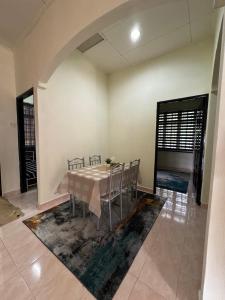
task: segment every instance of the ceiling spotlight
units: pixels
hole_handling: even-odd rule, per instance
[[[131,30],[130,37],[131,41],[134,43],[138,42],[140,38],[141,35],[140,30],[138,26],[136,26]]]

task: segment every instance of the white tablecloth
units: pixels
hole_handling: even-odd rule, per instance
[[[99,165],[97,166],[93,166],[80,169],[72,171],[68,171],[59,185],[57,189],[57,193],[65,193],[67,192],[74,195],[77,199],[85,202],[89,204],[89,210],[99,217],[101,216],[101,197],[107,193],[109,177],[110,173],[109,167],[106,165]]]

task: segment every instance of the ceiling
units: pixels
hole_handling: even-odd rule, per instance
[[[214,26],[216,18],[216,14],[213,8],[213,0],[171,0],[157,6],[137,11],[111,25],[100,32],[104,40],[84,53],[85,56],[106,73],[111,73],[122,68],[140,63],[146,60],[159,56],[176,49],[204,39],[214,34]],[[139,26],[141,33],[141,38],[136,44],[132,43],[130,39],[130,34],[131,30],[135,25]]]
[[[140,5],[127,16],[117,22],[106,28],[100,33],[105,40],[83,54],[105,72],[109,73],[127,66],[136,64],[155,57],[205,38],[213,34],[213,27],[215,19],[215,12],[213,9],[213,0],[160,0],[158,5],[152,7],[152,1],[146,1],[144,8]],[[0,43],[8,47],[12,48],[31,31],[43,13],[53,0],[0,0]],[[135,25],[139,25],[141,32],[141,39],[135,45],[131,42],[129,37],[131,29]]]
[[[53,0],[0,0],[0,43],[5,46],[12,48],[23,38],[31,31],[33,27],[39,19],[42,14],[52,1]]]

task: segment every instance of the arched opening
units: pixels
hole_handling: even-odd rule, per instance
[[[142,6],[135,6],[136,2],[132,1],[102,18],[75,36],[52,60],[40,77],[43,84],[39,84],[36,95],[38,111],[39,177],[40,182],[39,201],[41,205],[53,199],[59,183],[67,171],[67,161],[77,157],[83,157],[87,163],[91,154],[100,154],[103,162],[106,158],[114,156],[115,161],[126,162],[139,158],[141,159],[139,186],[139,191],[153,193],[154,176],[156,111],[157,103],[164,100],[191,97],[198,95],[207,94],[211,79],[211,73],[213,45],[212,38],[209,32],[196,38],[197,30],[189,31],[194,22],[187,22],[188,18],[186,7],[182,1],[151,3],[147,10],[146,1],[141,2]],[[184,193],[180,196],[168,190],[160,195],[168,198],[168,207],[162,214],[165,228],[173,223],[185,224],[192,208],[188,206],[189,197]],[[164,274],[162,268],[156,265],[163,275],[161,279],[166,285],[170,294],[175,293],[177,281],[173,281],[168,274]],[[97,33],[104,39],[89,49],[83,51],[85,41]],[[137,20],[140,15],[143,19],[137,25]],[[145,282],[153,282],[151,275]],[[129,14],[124,10],[130,6]],[[177,198],[177,203],[173,202],[173,197]],[[146,27],[148,32],[144,34]],[[192,9],[193,15],[196,10]]]
[[[51,58],[46,66],[39,76],[39,82],[47,83],[49,79],[54,72],[57,67],[81,44],[91,36],[97,32],[101,31],[105,28],[120,21],[120,20],[135,14],[146,9],[153,8],[159,5],[167,2],[167,0],[162,0],[158,1],[154,0],[149,1],[147,0],[131,0],[127,1],[119,1],[119,4],[115,3],[112,7],[110,11],[100,16],[96,19],[74,34],[74,35],[66,44],[62,45],[60,50]]]

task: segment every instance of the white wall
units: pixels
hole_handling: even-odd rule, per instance
[[[173,52],[162,57],[128,69],[112,74],[109,79],[109,84],[110,114],[109,118],[110,124],[110,154],[114,156],[119,160],[129,160],[140,157],[141,159],[141,169],[142,185],[153,189],[153,175],[154,171],[155,147],[156,103],[160,101],[207,93],[209,93],[211,82],[212,52],[213,42],[208,40]]]
[[[56,188],[64,175],[67,167],[67,159],[71,159],[75,156],[85,156],[87,161],[89,155],[96,154],[101,154],[104,159],[108,154],[108,124],[107,77],[97,69],[77,52],[72,55],[60,66],[49,80],[46,91],[43,91],[37,106],[38,110],[38,119],[39,143],[38,147],[40,168],[39,169],[39,204],[49,201],[55,197]]]
[[[157,164],[158,169],[173,170],[183,172],[187,172],[192,173],[193,171],[193,153],[177,152],[162,151],[158,151],[158,155]]]
[[[225,171],[224,164],[225,142],[225,118],[224,120],[225,111],[225,49],[224,45],[225,41],[225,24],[223,24],[221,50],[215,55],[218,57],[221,51],[221,57],[220,64],[218,64],[219,60],[215,59],[215,66],[216,72],[220,72],[219,80],[213,83],[213,90],[218,92],[216,97],[215,93],[212,99],[217,103],[214,103],[212,111],[212,119],[215,119],[215,126],[213,126],[213,132],[210,131],[208,137],[208,143],[213,144],[210,148],[209,158],[211,158],[211,162],[212,168],[207,176],[210,176],[210,183],[208,189],[210,190],[209,197],[209,206],[207,218],[204,259],[202,293],[202,299],[207,300],[216,299],[221,300],[225,300],[225,230],[225,203],[224,199],[225,191]],[[220,19],[218,24],[216,40],[215,41],[215,49],[217,45],[220,28],[221,20],[224,15],[224,10],[221,10]]]
[[[0,46],[0,158],[2,181],[2,185],[3,193],[19,190],[19,172],[18,149],[17,127],[16,108],[16,99],[15,78],[15,74],[13,53],[9,50]]]
[[[210,186],[212,166],[213,154],[214,143],[212,142],[214,139],[215,130],[216,116],[216,112],[218,104],[218,82],[220,67],[220,56],[221,48],[216,54],[219,37],[220,28],[223,15],[223,10],[218,8],[217,13],[217,20],[215,36],[214,41],[213,50],[212,79],[210,93],[209,98],[208,111],[207,122],[205,148],[204,170],[203,177],[202,191],[201,200],[202,203],[209,203],[209,198]]]

